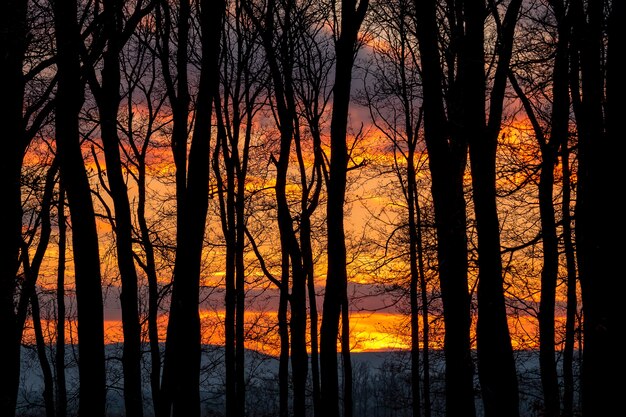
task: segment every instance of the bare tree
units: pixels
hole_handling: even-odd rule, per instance
[[[341,0],[340,12],[339,34],[335,44],[335,53],[336,57],[333,94],[333,104],[330,131],[331,136],[329,175],[327,186],[327,209],[328,267],[323,306],[323,314],[320,332],[321,401],[324,406],[324,415],[331,417],[339,417],[338,395],[339,391],[337,353],[337,338],[339,334],[339,321],[342,316],[342,331],[346,336],[349,332],[349,319],[346,314],[348,309],[347,300],[347,280],[345,235],[344,224],[344,206],[349,158],[347,144],[347,126],[351,92],[352,71],[358,43],[358,34],[369,4],[367,0]],[[349,353],[349,346],[342,342],[342,352],[344,352],[344,415],[348,417],[352,416],[352,400],[351,367]]]
[[[1,227],[2,236],[6,236],[6,250],[3,250],[0,260],[1,275],[0,282],[0,332],[15,339],[19,336],[14,308],[14,299],[17,283],[16,278],[19,266],[19,255],[21,244],[21,226],[22,222],[20,180],[24,146],[23,140],[24,130],[23,114],[24,90],[23,66],[26,46],[27,22],[27,0],[8,2],[0,20],[0,54],[2,61],[0,65],[0,92],[5,99],[7,108],[0,116],[0,122],[4,127],[7,149],[7,163],[0,164],[2,194],[11,202],[7,206],[7,216]],[[19,385],[20,363],[20,340],[14,340],[8,343],[1,343],[0,355],[9,362],[5,377],[0,380],[0,413],[9,417],[14,416]]]
[[[613,360],[618,353],[616,344],[624,313],[619,307],[619,295],[623,289],[623,279],[613,280],[621,274],[616,262],[623,246],[611,237],[624,232],[624,222],[616,203],[616,193],[604,193],[605,182],[622,178],[617,157],[624,149],[619,139],[618,105],[616,101],[624,91],[624,81],[620,74],[614,57],[625,11],[624,5],[619,2],[611,2],[610,12],[605,14],[605,2],[593,2],[573,1],[572,6],[574,32],[572,41],[574,45],[571,64],[573,77],[571,91],[578,131],[578,184],[576,206],[576,243],[582,294],[584,324],[583,365],[581,387],[583,416],[608,414],[619,405],[619,390],[608,376],[616,372],[623,372],[623,364]],[[608,40],[605,31],[608,15]],[[611,152],[605,153],[606,145],[611,147]]]
[[[23,330],[23,322],[15,308],[16,299],[20,297],[28,302],[28,298],[18,285],[18,275],[24,248],[22,240],[22,201],[21,178],[24,161],[29,145],[45,124],[53,107],[50,97],[55,85],[54,76],[50,76],[49,68],[53,61],[49,47],[51,22],[46,14],[47,10],[45,6],[31,4],[27,1],[12,1],[7,3],[0,19],[0,91],[6,102],[6,109],[0,117],[0,122],[5,127],[3,131],[7,139],[7,161],[0,169],[2,174],[1,189],[8,200],[7,209],[7,220],[0,229],[7,238],[7,250],[3,251],[0,263],[2,270],[0,281],[0,330],[11,338],[0,347],[0,354],[10,361],[6,376],[0,383],[0,413],[14,416],[19,384],[20,366],[20,346]],[[48,28],[44,35],[35,25]]]
[[[500,134],[503,106],[515,29],[522,0],[513,0],[507,5],[501,22],[495,3],[491,3],[492,12],[497,24],[498,32],[496,43],[497,62],[490,93],[487,97],[485,66],[485,22],[487,11],[482,0],[464,2],[462,10],[465,30],[460,58],[462,73],[461,87],[463,112],[461,133],[468,138],[472,182],[474,210],[476,221],[477,243],[479,273],[478,280],[478,319],[476,332],[478,359],[478,370],[486,416],[519,416],[519,397],[516,370],[507,319],[503,283],[499,221],[496,200],[496,171],[495,166],[498,138]],[[489,111],[488,115],[484,105],[489,98]]]
[[[569,55],[569,35],[571,31],[565,3],[558,1],[551,1],[551,8],[557,23],[557,39],[552,75],[552,107],[548,134],[546,135],[532,104],[517,82],[514,75],[510,74],[511,83],[519,97],[530,121],[541,153],[541,169],[538,188],[538,196],[541,226],[543,261],[541,277],[541,297],[539,309],[539,335],[540,363],[545,412],[547,416],[558,416],[560,412],[560,394],[555,347],[555,308],[559,261],[559,247],[553,197],[555,183],[554,172],[558,159],[560,146],[568,147],[569,125],[569,83],[568,79]],[[565,157],[570,158],[566,152]]]
[[[141,333],[138,306],[138,278],[134,263],[131,210],[120,152],[120,141],[118,133],[118,116],[121,98],[120,93],[121,70],[120,65],[120,54],[125,45],[136,29],[141,19],[151,11],[156,2],[151,0],[144,8],[141,0],[124,22],[124,2],[113,0],[103,1],[102,20],[102,42],[106,44],[100,77],[97,77],[95,65],[88,65],[87,70],[89,85],[98,107],[101,136],[106,164],[106,176],[109,186],[108,190],[113,203],[115,213],[114,228],[116,235],[117,262],[121,278],[121,301],[124,342],[123,346],[124,394],[126,414],[130,417],[143,417],[143,398],[141,378]]]
[[[89,182],[82,157],[79,127],[79,115],[83,102],[84,87],[80,67],[81,36],[77,18],[78,8],[76,0],[64,2],[55,2],[54,9],[57,53],[58,85],[56,96],[56,141],[60,162],[61,180],[66,190],[71,221],[78,317],[80,395],[78,416],[104,417],[106,406],[106,388],[103,315],[99,246],[94,210]]]
[[[172,408],[174,416],[200,416],[200,396],[199,387],[200,377],[201,343],[199,305],[200,272],[209,194],[211,124],[214,98],[218,92],[220,43],[225,9],[225,1],[214,2],[203,0],[198,4],[201,41],[201,52],[199,82],[195,106],[196,115],[188,153],[187,136],[190,98],[187,72],[191,5],[189,1],[180,2],[178,13],[176,68],[176,80],[169,72],[169,53],[171,16],[168,4],[162,4],[159,10],[163,14],[162,69],[167,87],[168,96],[173,112],[172,149],[176,168],[177,218],[177,241],[172,293],[166,343],[165,360],[162,379],[163,401],[159,411],[161,417],[168,417]]]
[[[408,293],[409,297],[411,334],[411,382],[414,417],[422,416],[422,410],[427,417],[431,415],[429,347],[429,332],[428,292],[425,274],[422,210],[418,186],[418,174],[424,163],[420,150],[422,122],[420,70],[418,59],[417,42],[414,35],[415,19],[414,2],[401,1],[377,4],[371,15],[375,25],[380,25],[377,38],[387,43],[376,52],[375,83],[371,90],[366,86],[367,103],[374,123],[393,146],[394,158],[393,170],[406,205],[400,227],[407,229],[408,239],[408,259],[410,278]],[[423,364],[424,382],[421,388],[420,339],[419,318],[421,314],[423,325]],[[424,394],[422,407],[422,388]]]
[[[57,334],[55,358],[56,390],[56,417],[67,417],[67,388],[65,368],[66,328],[65,278],[66,264],[67,229],[65,211],[65,192],[62,184],[59,188],[57,207],[58,231],[58,250],[59,254],[57,266],[56,294],[57,302],[57,320],[56,322]]]
[[[215,97],[215,109],[217,124],[217,136],[213,154],[213,164],[223,237],[225,242],[225,344],[225,399],[227,416],[242,416],[246,415],[245,342],[245,315],[246,271],[245,254],[249,195],[246,188],[251,160],[251,151],[257,114],[264,103],[263,95],[265,88],[264,82],[267,78],[260,46],[256,41],[257,29],[244,12],[242,2],[236,2],[229,7],[225,30],[222,37],[223,51],[220,65],[221,89],[220,97]],[[279,326],[287,325],[281,322]]]
[[[470,298],[468,290],[468,262],[466,226],[467,218],[463,179],[466,167],[467,149],[467,139],[458,133],[454,126],[460,123],[459,86],[462,70],[455,65],[459,51],[463,46],[459,37],[460,29],[457,18],[460,7],[454,2],[447,3],[446,14],[451,33],[449,43],[444,53],[447,63],[447,79],[444,78],[438,40],[437,2],[433,1],[416,2],[417,36],[419,43],[423,88],[424,132],[432,180],[432,190],[438,246],[439,276],[443,303],[445,328],[444,349],[446,362],[445,379],[446,415],[451,416],[475,416],[473,388],[473,363],[470,346]],[[449,87],[447,103],[444,97],[444,79]]]

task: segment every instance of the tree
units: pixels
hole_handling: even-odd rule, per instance
[[[462,74],[461,84],[462,124],[461,133],[468,138],[474,209],[476,224],[479,274],[478,279],[478,318],[476,331],[478,362],[478,370],[486,416],[519,416],[519,397],[516,370],[507,319],[503,283],[499,222],[496,198],[496,158],[498,138],[500,133],[504,99],[516,25],[522,0],[512,0],[508,5],[501,23],[498,10],[492,3],[492,13],[497,23],[498,33],[496,42],[497,64],[489,97],[489,111],[488,118],[485,106],[486,101],[485,48],[485,26],[486,10],[483,0],[463,2],[463,20],[465,27],[462,50],[459,57]]]
[[[7,377],[0,382],[0,414],[14,416],[19,384],[20,347],[24,321],[19,317],[23,314],[15,310],[16,299],[21,298],[28,305],[30,292],[21,290],[18,280],[21,258],[25,249],[22,233],[22,171],[28,147],[48,122],[48,117],[53,108],[50,96],[55,85],[54,76],[49,75],[49,68],[53,61],[49,47],[50,34],[42,34],[34,26],[47,25],[45,6],[32,5],[27,1],[12,1],[7,3],[0,19],[0,92],[5,99],[6,109],[0,117],[0,122],[5,127],[3,131],[7,139],[7,161],[0,169],[2,176],[0,188],[9,201],[7,205],[7,220],[0,228],[6,238],[7,248],[0,257],[0,330],[11,338],[0,347],[0,354],[9,360],[10,364],[7,370]],[[30,49],[36,49],[39,53],[33,53]]]
[[[560,413],[560,394],[555,347],[555,308],[559,261],[559,246],[553,197],[555,183],[554,172],[558,159],[560,147],[568,147],[569,125],[569,86],[568,75],[570,26],[565,3],[558,1],[551,1],[551,7],[557,23],[557,40],[551,80],[552,84],[552,107],[548,135],[544,134],[544,130],[540,124],[532,103],[521,89],[513,75],[509,76],[512,85],[521,100],[538,142],[541,158],[541,168],[538,189],[538,196],[541,226],[543,261],[541,277],[541,297],[539,309],[539,335],[540,363],[545,415],[557,417]],[[563,157],[569,158],[567,151]],[[570,179],[565,177],[564,182]],[[562,162],[565,166],[568,162]],[[564,224],[564,228],[570,227]]]
[[[102,43],[106,44],[100,77],[96,76],[95,64],[88,65],[87,74],[90,88],[93,93],[99,112],[100,129],[105,158],[109,192],[115,211],[114,228],[116,235],[117,260],[121,278],[121,291],[120,295],[124,336],[123,355],[125,408],[127,417],[143,417],[143,398],[141,376],[141,333],[138,307],[138,278],[134,262],[131,209],[120,153],[120,139],[118,133],[118,116],[121,98],[120,93],[121,70],[120,65],[120,54],[142,18],[151,11],[156,2],[152,0],[144,9],[140,2],[124,22],[124,3],[116,0],[103,1],[102,20]]]
[[[219,204],[221,226],[226,249],[224,257],[225,267],[225,353],[224,357],[225,375],[226,416],[244,416],[246,412],[245,349],[245,314],[246,272],[245,253],[249,196],[246,188],[251,160],[251,150],[257,114],[264,103],[262,96],[267,76],[259,46],[255,40],[257,30],[244,12],[242,2],[236,2],[229,10],[226,28],[223,34],[223,52],[220,65],[221,80],[220,84],[221,90],[220,97],[215,97],[215,109],[217,125],[217,137],[213,153],[213,167]],[[278,326],[286,326],[286,322],[281,322]]]
[[[438,42],[437,1],[416,2],[416,12],[417,36],[419,44],[423,93],[424,131],[432,180],[432,190],[437,236],[437,246],[445,328],[444,349],[446,363],[445,378],[446,416],[473,416],[475,412],[473,389],[473,364],[470,342],[470,299],[468,289],[468,263],[466,225],[467,220],[463,178],[466,166],[467,150],[467,139],[454,128],[460,121],[459,84],[462,70],[454,65],[462,45],[459,36],[460,29],[454,1],[449,3],[446,15],[450,26],[450,42],[444,54],[448,62],[447,74],[454,74],[446,81],[449,87],[447,104],[444,100],[444,78]]]
[[[423,325],[423,371],[424,375],[423,390],[423,414],[428,417],[431,413],[428,330],[429,332],[428,293],[425,273],[422,213],[418,184],[418,173],[424,163],[420,146],[422,123],[420,71],[416,41],[411,31],[415,24],[415,14],[414,3],[402,0],[397,2],[376,4],[371,15],[375,25],[380,25],[377,38],[386,44],[375,50],[374,87],[366,88],[366,100],[374,124],[393,146],[394,158],[393,170],[406,207],[402,215],[400,227],[407,230],[408,238],[401,243],[408,248],[408,263],[410,274],[408,289],[410,309],[411,343],[411,388],[413,404],[412,409],[414,417],[422,415],[422,399],[420,383],[420,339],[419,318],[421,314]]]
[[[72,228],[72,245],[73,249],[78,317],[80,397],[78,416],[104,417],[106,406],[106,389],[103,316],[99,245],[93,203],[91,199],[91,191],[81,151],[81,141],[79,129],[79,115],[83,102],[84,88],[80,65],[81,36],[77,18],[77,0],[71,0],[66,2],[57,1],[54,5],[54,17],[57,52],[58,84],[56,96],[56,142],[60,163],[61,180],[66,190]]]
[[[619,402],[619,384],[612,384],[608,375],[623,372],[623,363],[613,361],[618,353],[616,344],[624,315],[620,306],[619,295],[623,290],[624,279],[619,278],[623,273],[616,263],[623,246],[611,237],[623,233],[625,224],[616,202],[616,193],[604,191],[606,182],[620,179],[622,175],[619,169],[618,155],[624,151],[618,119],[618,97],[624,93],[624,80],[619,74],[615,58],[615,46],[620,33],[625,11],[624,5],[619,2],[612,2],[608,22],[608,39],[605,38],[605,2],[590,2],[574,1],[572,5],[574,32],[572,41],[574,45],[571,65],[573,69],[572,96],[578,131],[578,183],[576,207],[576,241],[583,305],[583,325],[584,335],[582,381],[582,407],[583,416],[610,414]],[[605,64],[605,40],[608,44]],[[607,144],[612,151],[605,152]]]
[[[2,251],[0,263],[0,330],[3,334],[18,340],[0,344],[0,355],[8,360],[8,366],[5,377],[0,379],[0,415],[13,416],[15,412],[20,370],[20,343],[14,307],[14,298],[16,289],[21,241],[21,226],[22,222],[20,180],[24,146],[24,128],[23,115],[24,89],[23,66],[26,46],[27,20],[27,0],[8,2],[0,20],[0,91],[6,102],[6,109],[0,116],[7,148],[7,163],[1,164],[1,193],[11,201],[7,206],[7,216],[0,229],[2,236],[6,236],[6,250]]]
[[[162,44],[162,66],[173,116],[172,150],[176,167],[177,217],[177,241],[172,293],[166,343],[165,360],[162,379],[163,401],[159,411],[161,417],[168,417],[172,408],[174,416],[200,416],[200,394],[199,390],[201,350],[199,299],[200,273],[209,191],[211,124],[214,98],[218,92],[220,43],[225,9],[225,1],[213,2],[204,0],[199,3],[199,23],[201,36],[201,52],[199,82],[195,106],[196,116],[188,154],[187,135],[190,99],[187,72],[189,32],[192,5],[187,1],[180,1],[178,19],[176,67],[177,72],[176,85],[169,71],[170,13],[168,4],[162,4],[160,9],[165,19]]]
[[[342,316],[342,331],[348,335],[347,298],[347,286],[346,253],[344,223],[344,207],[349,156],[346,142],[348,114],[351,95],[352,70],[358,42],[358,34],[369,4],[369,0],[360,0],[357,5],[356,0],[342,0],[340,14],[340,31],[335,44],[335,53],[336,57],[333,96],[333,104],[330,131],[331,140],[330,151],[329,179],[327,185],[327,209],[328,267],[323,306],[323,314],[320,333],[321,400],[324,405],[324,415],[331,417],[339,417],[338,396],[337,337],[339,333],[339,320]],[[348,345],[342,344],[344,355],[344,416],[351,417],[352,412],[351,395],[351,371]]]
[[[150,164],[152,156],[158,148],[157,134],[170,124],[170,120],[161,121],[166,96],[157,76],[158,67],[156,54],[150,51],[155,41],[155,32],[149,28],[154,22],[154,16],[147,15],[143,20],[151,19],[140,25],[126,44],[126,48],[120,61],[124,89],[125,105],[118,117],[121,132],[120,145],[127,159],[123,165],[128,176],[134,179],[137,189],[136,211],[132,214],[136,219],[133,232],[141,249],[133,251],[134,260],[145,274],[147,283],[147,335],[150,353],[150,383],[153,409],[158,411],[161,373],[161,349],[159,335],[159,307],[165,292],[159,284],[157,257],[159,252],[155,244],[160,238],[157,228],[151,224],[148,214],[150,207]]]

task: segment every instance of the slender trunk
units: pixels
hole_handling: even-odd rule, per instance
[[[419,196],[415,189],[415,203],[417,236],[417,254],[419,277],[420,292],[421,298],[421,311],[423,331],[422,365],[423,373],[423,391],[424,417],[431,417],[432,413],[431,406],[430,381],[429,323],[429,302],[427,282],[426,280],[423,247],[422,229],[421,210],[419,200]]]
[[[104,340],[103,309],[98,238],[90,187],[81,152],[79,126],[79,114],[83,101],[83,88],[80,72],[80,32],[77,20],[77,0],[54,2],[55,29],[57,50],[58,81],[56,99],[56,137],[58,154],[60,158],[61,178],[66,189],[72,227],[72,238],[74,258],[79,347],[79,405],[78,416],[83,417],[105,417],[106,389]]]
[[[38,296],[36,293],[31,296],[31,306],[33,325],[36,341],[36,348],[43,376],[44,384],[43,396],[46,413],[46,417],[55,417],[54,390],[54,385],[51,367],[47,355],[47,349],[42,329]]]
[[[272,1],[267,4],[264,19],[264,27],[260,28],[268,65],[273,84],[277,121],[280,131],[280,143],[278,159],[273,157],[276,167],[276,177],[275,194],[281,253],[281,270],[279,320],[281,343],[279,378],[280,386],[280,416],[289,415],[288,404],[288,362],[291,357],[293,392],[293,415],[304,415],[306,410],[306,385],[308,369],[308,355],[306,349],[306,275],[303,266],[303,257],[294,227],[287,196],[287,178],[291,148],[294,137],[299,135],[296,117],[296,107],[293,88],[293,46],[292,30],[295,1],[284,2],[283,21],[279,23],[283,33],[277,49],[275,49],[276,3]],[[287,308],[287,300],[291,307],[291,315],[289,321],[291,332],[291,356],[289,354],[289,328],[280,326],[287,326],[287,312],[282,310]],[[289,282],[290,272],[292,280],[292,291],[289,295]]]
[[[473,374],[473,364],[470,341],[470,329],[471,321],[467,271],[468,263],[466,227],[467,218],[464,194],[463,177],[465,171],[467,146],[463,137],[448,131],[442,89],[443,74],[441,69],[437,35],[436,1],[416,2],[417,16],[417,33],[422,65],[422,77],[424,92],[424,129],[432,181],[432,190],[437,238],[437,253],[439,265],[439,277],[442,295],[445,330],[444,336],[446,413],[447,417],[475,417]],[[451,117],[455,115],[452,107]]]
[[[22,74],[27,38],[27,24],[26,19],[28,2],[24,0],[11,0],[6,2],[0,21],[0,94],[3,98],[4,109],[0,114],[0,124],[2,128],[2,135],[6,157],[0,167],[0,193],[6,199],[4,219],[0,227],[0,234],[3,238],[3,249],[0,253],[0,333],[9,338],[8,342],[0,344],[0,357],[5,358],[7,363],[0,381],[0,416],[14,417],[19,385],[21,340],[17,337],[22,333],[17,327],[14,306],[14,299],[16,287],[16,277],[19,265],[19,255],[22,238],[22,216],[20,183],[22,162],[25,147],[24,136],[23,106],[24,102],[24,79]]]
[[[341,351],[343,370],[343,417],[352,417],[353,413],[353,375],[350,348],[349,308],[349,302],[346,287],[344,289],[341,318]]]
[[[570,28],[565,15],[565,7],[561,2],[553,1],[553,8],[558,20],[558,38],[553,73],[551,132],[549,140],[541,142],[541,171],[539,183],[539,204],[543,242],[543,267],[541,277],[541,294],[539,310],[540,352],[540,364],[544,401],[544,410],[546,417],[558,417],[560,413],[560,394],[555,349],[555,308],[559,261],[557,230],[553,198],[554,182],[554,169],[557,162],[559,146],[567,146],[569,114],[568,66],[569,32]]]
[[[560,410],[560,400],[555,351],[555,306],[556,288],[558,273],[558,240],[556,230],[556,224],[553,200],[554,176],[553,172],[556,159],[556,149],[545,149],[550,145],[546,145],[542,153],[541,173],[539,183],[539,204],[543,245],[543,264],[541,276],[541,295],[539,309],[539,356],[544,402],[544,410],[546,417],[558,417]]]
[[[158,328],[159,288],[156,266],[154,247],[151,239],[151,235],[146,218],[146,199],[147,195],[146,184],[146,175],[145,152],[139,157],[138,170],[138,178],[137,185],[138,189],[137,220],[139,226],[141,242],[145,256],[145,263],[143,266],[148,282],[148,315],[147,319],[150,356],[150,383],[153,408],[157,417],[160,417],[159,400],[161,372],[161,352]]]
[[[292,280],[291,307],[291,345],[292,351],[291,355],[293,390],[293,412],[295,416],[304,416],[306,413],[306,385],[308,373],[308,358],[306,338],[307,329],[306,294],[306,276],[301,263],[301,254],[300,259],[296,260],[299,264],[292,264],[293,270]]]
[[[174,402],[183,396],[182,384],[187,383],[188,393],[191,397],[198,391],[194,389],[195,371],[182,365],[183,356],[188,359],[200,354],[198,342],[187,340],[186,336],[191,336],[199,325],[199,320],[192,316],[188,322],[179,317],[185,306],[183,299],[192,303],[187,306],[189,312],[197,307],[197,301],[191,300],[190,293],[194,291],[192,282],[194,278],[184,270],[190,264],[185,257],[191,255],[183,250],[183,245],[190,245],[185,234],[186,228],[188,123],[190,98],[188,88],[187,59],[189,38],[190,0],[183,0],[178,3],[177,30],[177,52],[175,56],[175,67],[177,72],[174,77],[170,72],[170,50],[172,23],[170,4],[163,1],[157,14],[163,17],[161,39],[162,54],[161,58],[161,68],[165,81],[172,114],[171,146],[175,168],[176,218],[176,255],[172,285],[161,384],[159,412],[160,417],[171,417]],[[187,405],[191,408],[200,403],[191,398]],[[185,370],[191,374],[179,378]],[[199,409],[189,411],[193,415],[199,413]],[[185,341],[191,344],[185,347]]]
[[[65,295],[66,242],[66,232],[65,201],[65,192],[61,184],[59,192],[57,211],[58,213],[58,251],[57,276],[57,319],[56,328],[57,334],[55,358],[56,384],[56,413],[57,417],[67,417],[67,392],[65,368],[65,357],[66,339],[65,334],[66,318]]]
[[[166,2],[161,3],[163,22],[161,67],[166,82],[168,99],[172,110],[172,124],[171,145],[175,169],[176,211],[176,255],[173,278],[162,374],[159,413],[160,417],[170,417],[172,413],[173,403],[184,394],[181,386],[184,380],[190,389],[189,396],[197,392],[193,387],[195,379],[193,369],[186,369],[180,363],[184,356],[193,358],[200,354],[198,343],[187,340],[191,345],[185,347],[183,340],[190,336],[199,325],[199,320],[194,317],[189,321],[182,320],[179,316],[184,308],[183,299],[190,301],[190,291],[193,292],[193,283],[183,281],[193,280],[190,274],[186,274],[184,268],[189,266],[189,262],[184,258],[190,254],[183,250],[183,245],[190,245],[185,236],[186,220],[188,123],[190,98],[188,88],[187,59],[189,36],[190,4],[189,0],[183,0],[178,3],[177,30],[176,77],[170,75],[170,34],[172,23],[170,5]],[[190,310],[197,307],[197,301],[191,300]],[[192,398],[187,405],[192,408],[194,403],[200,404]],[[189,372],[182,380],[180,376],[184,369]],[[199,409],[190,411],[193,416],[199,413]]]
[[[415,193],[416,189],[416,179],[414,155],[413,136],[407,132],[410,141],[407,162],[407,192],[409,239],[410,287],[409,291],[410,295],[411,351],[411,369],[412,413],[412,417],[421,417],[420,369],[419,322],[419,308],[418,287],[420,279],[420,273],[418,265],[418,229],[420,225],[416,224],[416,216],[417,196]]]
[[[280,341],[279,368],[278,376],[279,378],[279,417],[288,417],[289,413],[288,399],[289,397],[288,389],[289,371],[289,334],[287,313],[288,309],[288,276],[283,273],[281,277],[281,286],[279,290],[278,325]],[[286,269],[283,263],[287,263],[288,254],[286,252],[282,254],[283,269]]]
[[[310,188],[307,188],[307,182],[305,170],[301,175],[302,187],[308,190],[307,193],[303,193],[301,202],[302,208],[300,227],[300,246],[301,244],[303,270],[306,275],[307,294],[309,299],[309,313],[312,389],[313,417],[320,417],[322,411],[320,385],[319,348],[317,297],[315,286],[315,278],[312,239],[311,216],[318,207],[321,190],[323,183],[323,175],[322,168],[324,161],[321,151],[321,138],[319,134],[318,118],[313,118],[309,123],[313,138],[314,156],[314,166]],[[302,156],[301,147],[298,154],[301,171],[306,167]]]
[[[119,93],[120,79],[120,67],[119,56],[122,46],[120,37],[121,25],[117,20],[122,13],[122,2],[107,0],[104,4],[104,31],[108,44],[104,55],[100,86],[92,84],[99,110],[101,135],[104,151],[110,194],[115,211],[116,253],[121,282],[120,302],[122,315],[122,325],[124,341],[122,359],[125,409],[127,417],[143,417],[143,406],[141,372],[141,330],[139,321],[138,290],[138,278],[134,263],[131,209],[120,154],[120,142],[117,129],[118,112],[121,98]]]
[[[225,375],[226,401],[225,416],[232,417],[236,416],[236,395],[237,391],[236,374],[236,365],[235,328],[236,318],[235,314],[236,308],[236,298],[234,268],[234,253],[227,248],[226,259],[225,282],[225,347]]]
[[[565,340],[563,351],[563,417],[573,417],[574,413],[574,389],[575,391],[573,368],[575,337],[577,305],[577,276],[574,245],[571,224],[571,195],[569,149],[567,135],[561,145],[562,191],[562,206],[563,240],[565,253],[567,274]]]
[[[331,142],[331,151],[329,173],[329,180],[327,186],[327,210],[328,266],[323,308],[323,314],[320,335],[321,382],[322,402],[324,409],[323,414],[327,417],[339,417],[338,391],[337,340],[339,332],[339,321],[343,307],[347,300],[347,285],[346,252],[344,224],[344,208],[348,161],[346,137],[352,75],[358,32],[368,7],[368,0],[361,0],[357,7],[356,0],[341,0],[341,32],[335,44],[336,62],[333,95],[333,105],[330,130]],[[344,409],[351,410],[352,405],[345,402],[352,398],[345,398]],[[351,366],[344,361],[344,376]],[[345,351],[349,350],[349,346],[344,346]],[[348,323],[347,316],[344,323]]]
[[[236,204],[235,245],[235,268],[236,318],[235,330],[236,346],[236,353],[235,357],[236,367],[236,417],[245,417],[245,401],[246,397],[245,382],[245,292],[244,238],[245,229],[243,201],[244,203],[245,179],[238,179]]]
[[[41,201],[39,217],[37,221],[40,225],[39,240],[31,262],[28,252],[27,242],[23,243],[23,249],[22,263],[25,278],[23,282],[17,310],[17,323],[18,329],[24,329],[28,314],[28,306],[30,303],[37,351],[44,382],[43,399],[47,416],[55,417],[54,392],[54,385],[52,372],[47,354],[47,349],[42,330],[38,295],[36,291],[36,285],[42,263],[49,244],[52,226],[51,225],[50,214],[58,170],[58,161],[56,157],[47,172],[43,195]]]
[[[233,157],[229,153],[228,140],[221,104],[216,100],[215,108],[218,124],[218,133],[213,158],[213,168],[217,184],[222,230],[226,244],[225,263],[225,317],[224,321],[225,331],[225,413],[226,417],[233,417],[237,415],[237,366],[236,359],[237,355],[236,340],[236,304],[237,300],[236,281],[236,241],[237,237],[235,225],[235,186]],[[220,170],[219,155],[221,150],[226,172],[226,183],[225,185]],[[237,128],[233,132],[237,135]]]
[[[313,411],[314,417],[320,417],[321,413],[320,394],[320,374],[319,363],[318,330],[317,294],[315,288],[313,252],[311,246],[311,231],[310,220],[308,216],[304,216],[302,220],[300,234],[304,268],[307,276],[307,290],[309,301],[310,350],[310,356],[311,366]]]

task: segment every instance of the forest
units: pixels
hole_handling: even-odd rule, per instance
[[[4,0],[0,9],[0,135],[8,153],[0,155],[1,234],[0,277],[0,354],[0,417],[445,417],[605,417],[624,409],[626,361],[622,358],[626,286],[624,265],[626,222],[623,205],[626,145],[619,115],[626,89],[619,42],[626,29],[626,1],[600,0]]]

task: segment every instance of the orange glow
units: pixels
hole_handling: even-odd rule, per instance
[[[407,350],[411,349],[410,330],[407,316],[396,313],[382,313],[352,312],[350,318],[350,351],[355,352],[366,352]],[[246,348],[258,351],[269,355],[278,356],[280,347],[277,325],[277,312],[268,312],[248,311],[245,316],[247,339],[245,343]],[[538,325],[536,317],[525,315],[507,317],[511,329],[513,349],[538,349]],[[224,329],[224,311],[200,310],[202,343],[209,345],[223,346],[225,342]],[[123,332],[121,320],[104,320],[105,343],[110,344],[123,342]],[[56,334],[55,321],[42,319],[43,333],[47,343],[53,342]],[[68,343],[78,343],[78,338],[75,318],[66,322],[66,339]],[[431,324],[431,338],[429,345],[431,349],[439,350],[443,348],[442,334],[435,334]],[[159,315],[158,319],[159,337],[161,343],[166,339],[167,315]],[[31,320],[26,325],[23,341],[27,344],[34,344],[35,338]],[[564,327],[564,317],[557,317],[555,325],[557,329]],[[146,322],[141,334],[143,341],[148,343]],[[424,347],[420,340],[420,348]],[[420,330],[422,325],[420,317]]]

